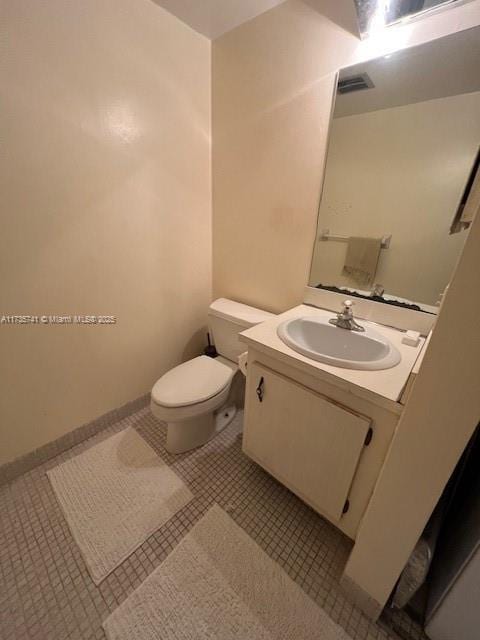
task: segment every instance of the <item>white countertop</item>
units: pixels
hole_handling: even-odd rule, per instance
[[[373,328],[391,341],[401,354],[401,360],[399,364],[389,369],[372,371],[347,369],[326,364],[301,355],[286,345],[277,335],[277,326],[287,319],[308,316],[323,316],[329,318],[335,317],[335,313],[306,305],[300,305],[241,333],[239,337],[241,341],[274,357],[278,357],[284,362],[298,368],[314,376],[320,377],[333,384],[338,384],[361,396],[373,394],[397,403],[406,384],[409,376],[424,344],[424,339],[420,339],[420,344],[416,347],[406,346],[401,341],[405,332],[361,319],[360,324]]]

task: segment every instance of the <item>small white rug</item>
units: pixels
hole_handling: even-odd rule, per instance
[[[132,428],[127,428],[77,456],[54,468],[47,473],[66,518],[73,536],[80,549],[94,582],[98,584],[121,563],[153,533],[194,497],[181,479],[159,458],[151,447]]]
[[[109,617],[103,625],[109,640],[351,640],[344,630],[332,621],[274,561],[219,507],[214,505],[156,570]]]

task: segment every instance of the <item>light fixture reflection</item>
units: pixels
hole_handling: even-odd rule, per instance
[[[390,0],[377,0],[376,8],[370,20],[368,28],[368,33],[371,35],[377,33],[381,30],[384,29],[387,24],[387,17],[388,11],[390,7]]]
[[[399,22],[403,23],[407,22],[412,18],[427,16],[436,11],[449,8],[472,0],[354,0],[360,32],[362,37],[368,37],[391,25]]]

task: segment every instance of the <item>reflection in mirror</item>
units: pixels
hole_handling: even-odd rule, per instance
[[[457,225],[452,223],[460,206],[464,207],[480,143],[480,28],[476,28],[344,69],[340,72],[329,138],[329,145],[309,285],[364,296],[392,304],[410,305],[423,311],[436,313],[438,302],[449,281],[467,236],[469,223]]]

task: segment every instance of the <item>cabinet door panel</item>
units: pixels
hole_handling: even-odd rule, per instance
[[[246,416],[243,443],[244,450],[287,486],[331,519],[340,520],[365,441],[370,424],[370,420],[332,402],[326,398],[255,362],[248,367]]]

